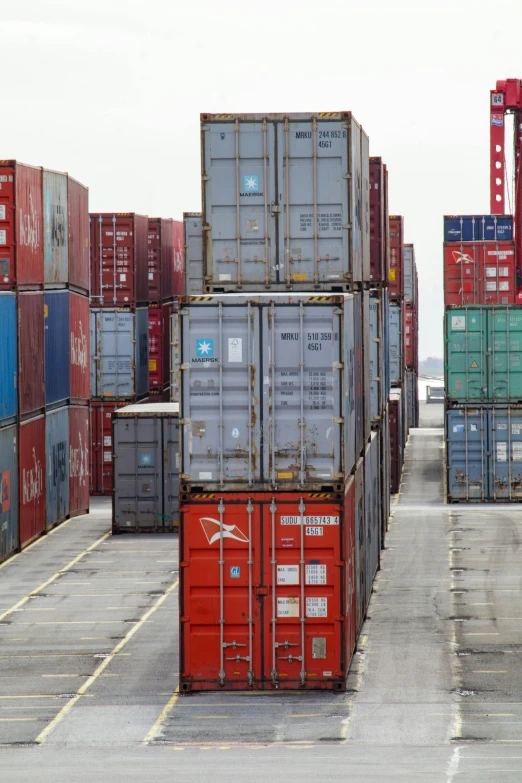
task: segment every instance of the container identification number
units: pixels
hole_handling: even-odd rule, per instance
[[[301,516],[281,516],[281,525],[300,525],[302,518],[305,525],[323,525],[321,526],[339,525],[339,516],[305,516],[301,518]]]

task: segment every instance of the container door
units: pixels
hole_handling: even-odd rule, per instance
[[[364,458],[359,458],[357,465],[355,479],[355,534],[357,589],[356,590],[357,610],[356,617],[357,633],[359,633],[366,613],[366,606],[365,604],[367,592],[366,551],[367,531],[365,513],[364,468]]]
[[[147,311],[145,310],[145,323],[140,323],[142,330],[139,336],[145,340],[145,346],[135,334],[137,314],[131,312],[111,310],[96,311],[96,351],[97,359],[96,398],[113,398],[132,399],[136,394],[136,371],[142,354],[148,355],[148,324]]]
[[[464,402],[488,398],[486,365],[487,345],[487,310],[483,308],[471,308],[469,309],[452,309],[446,312],[446,386],[448,398],[457,402]]]
[[[276,224],[278,197],[276,186],[275,131],[273,122],[238,122],[214,122],[202,126],[203,180],[203,220],[205,227],[204,265],[207,278],[215,287],[228,290],[245,285],[258,285],[263,289],[276,280],[278,266],[281,262],[276,244],[277,228]]]
[[[342,310],[334,305],[318,305],[301,303],[297,306],[273,304],[263,308],[263,415],[265,421],[263,459],[264,479],[279,490],[337,486],[343,480],[343,424],[341,406],[341,385],[342,381],[341,344]]]
[[[65,404],[70,397],[71,351],[69,309],[70,311],[69,292],[65,290],[59,291],[46,291],[44,295],[45,362],[45,389],[46,405]]]
[[[100,377],[99,373],[100,369],[99,357],[98,332],[98,324],[97,311],[91,310],[89,314],[90,340],[90,396],[92,400],[98,397],[98,392]]]
[[[20,531],[20,546],[24,546],[45,531],[46,509],[46,482],[45,463],[46,459],[45,436],[45,416],[38,416],[21,424],[19,429],[20,447],[19,465],[20,507],[19,511]]]
[[[475,500],[482,501],[490,497],[488,489],[488,415],[484,409],[466,408],[449,410],[447,414],[447,445],[448,495],[450,500],[462,500],[466,501]]]
[[[368,290],[362,293],[363,311],[362,333],[363,341],[363,359],[364,363],[363,370],[363,387],[364,421],[364,442],[370,437],[372,421],[371,396],[371,372],[370,368],[371,354],[371,350],[370,346],[371,342],[370,309],[370,298]]]
[[[489,359],[488,398],[492,403],[501,401],[515,403],[522,402],[522,309],[496,307],[490,310],[488,314],[488,337]]]
[[[136,532],[145,531],[163,531],[163,450],[162,419],[157,417],[123,416],[113,420],[113,432],[114,520],[117,527],[121,530],[128,529]]]
[[[163,418],[163,524],[165,530],[173,530],[177,527],[179,520],[179,468],[180,462],[179,445],[179,421],[178,417]]]
[[[156,307],[148,309],[148,325],[149,329],[148,338],[149,364],[149,391],[152,393],[158,393],[163,391],[164,383],[164,375],[162,363],[163,355],[163,338],[162,317],[163,315],[161,307]]]
[[[18,449],[17,426],[0,428],[0,563],[16,551],[19,541],[18,513],[19,509],[18,476]]]
[[[493,407],[488,412],[491,444],[490,449],[490,491],[491,499],[498,501],[504,500],[508,501],[519,500],[522,496],[522,409],[509,406],[504,407]]]
[[[65,284],[69,281],[68,270],[68,232],[67,175],[51,171],[43,170],[43,199],[44,221],[43,229],[44,249],[44,281],[47,285],[52,284]]]
[[[483,249],[482,245],[450,243],[444,246],[444,289],[446,305],[465,305],[481,303],[481,273],[483,257]]]
[[[343,346],[344,354],[343,385],[344,398],[343,403],[344,425],[344,455],[345,475],[349,475],[355,464],[359,445],[356,441],[357,426],[356,421],[357,387],[356,358],[356,337],[354,328],[355,306],[356,297],[349,295],[344,296],[343,315],[344,325]],[[356,295],[359,302],[360,296]]]
[[[484,258],[482,270],[483,280],[483,302],[487,304],[515,304],[516,298],[515,248],[513,242],[500,244],[489,243],[483,246],[483,254]]]
[[[357,629],[356,625],[357,619],[357,610],[356,543],[355,516],[355,478],[351,475],[346,485],[344,499],[343,521],[344,529],[343,533],[344,537],[345,583],[345,660],[348,667],[356,645]]]
[[[389,304],[389,355],[390,381],[391,385],[400,385],[403,374],[403,341],[402,332],[403,328],[402,309],[402,304]]]
[[[203,268],[203,249],[202,218],[201,214],[184,213],[184,233],[186,281],[186,295],[197,295],[204,293]]]
[[[47,414],[45,420],[46,442],[46,506],[47,510],[46,525],[47,530],[69,517],[69,407],[64,407]]]
[[[135,314],[136,323],[135,364],[135,389],[134,394],[139,397],[143,397],[148,395],[149,387],[149,351],[148,324],[148,308],[138,308]]]
[[[90,436],[89,423],[89,407],[71,406],[69,410],[69,498],[71,516],[80,513],[88,513],[89,507],[89,475],[92,459],[89,436]]]
[[[180,541],[180,643],[180,688],[182,692],[192,688],[217,689],[221,687],[244,689],[262,679],[261,652],[263,642],[261,616],[264,589],[260,569],[263,560],[260,535],[260,504],[249,500],[225,502],[222,498],[215,504],[191,504],[184,507]]]
[[[16,419],[18,410],[17,391],[17,334],[16,299],[14,294],[1,292],[0,297],[0,333],[2,348],[0,352],[0,422],[2,426]]]
[[[182,458],[182,482],[207,488],[245,489],[261,482],[259,425],[260,410],[258,369],[261,365],[260,352],[259,309],[248,304],[235,306],[209,303],[190,305],[181,312],[182,326],[182,407],[183,429]]]
[[[264,584],[268,586],[267,606],[264,613],[265,633],[265,679],[274,687],[317,687],[326,681],[344,689],[344,647],[342,639],[341,606],[344,574],[340,566],[343,522],[341,504],[325,501],[317,504],[302,496],[294,502],[280,502],[275,498],[263,507],[264,560],[265,567]]]

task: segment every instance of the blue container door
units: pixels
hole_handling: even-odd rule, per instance
[[[15,552],[18,547],[19,535],[18,513],[19,509],[18,490],[18,469],[17,426],[13,425],[0,429],[0,563]]]
[[[58,291],[46,291],[44,298],[45,342],[45,366],[46,406],[64,403],[70,398],[70,340],[69,317],[69,293],[65,290]]]
[[[11,421],[15,422],[17,415],[17,332],[16,309],[16,299],[15,294],[3,291],[0,295],[0,418],[0,424],[4,426]]]
[[[382,289],[381,293],[382,297],[383,305],[382,319],[383,327],[384,365],[384,403],[387,404],[389,397],[391,387],[390,378],[390,369],[389,346],[390,337],[389,336],[389,302],[387,289]]]
[[[489,424],[487,411],[475,408],[451,409],[447,414],[447,443],[448,495],[451,500],[479,501],[488,499],[489,495],[488,484],[488,434]]]
[[[402,320],[402,305],[390,304],[389,309],[389,346],[388,344],[389,356],[390,379],[392,387],[394,384],[400,385],[403,377],[402,336],[403,327]]]
[[[510,406],[497,406],[488,411],[489,420],[490,456],[489,465],[490,495],[492,500],[504,500],[509,501],[522,499],[522,409]]]
[[[47,491],[46,498],[46,523],[47,529],[66,519],[69,514],[69,407],[63,407],[47,413],[46,418],[46,466],[47,474],[46,487]]]
[[[136,343],[135,347],[136,351],[135,361],[136,371],[136,395],[143,396],[147,395],[149,387],[149,361],[148,351],[149,347],[148,328],[148,308],[141,308],[136,311]]]

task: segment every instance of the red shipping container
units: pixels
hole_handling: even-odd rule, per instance
[[[164,337],[163,326],[163,308],[160,306],[149,307],[149,330],[148,334],[149,338],[149,389],[151,393],[162,393],[165,385],[165,374],[163,350]]]
[[[353,607],[354,515],[349,492],[348,499],[333,495],[283,493],[276,495],[266,493],[193,496],[181,504],[180,576],[180,690],[237,690],[314,689],[345,690],[347,673],[353,649],[355,620]],[[349,537],[350,575],[346,580],[345,536]]]
[[[90,214],[91,292],[91,299],[94,306],[102,305],[110,307],[119,306],[132,306],[148,303],[148,218],[134,213],[103,214]]]
[[[404,350],[403,354],[405,367],[410,368],[416,368],[417,340],[417,322],[416,313],[414,307],[407,304],[403,309],[404,318],[403,321],[403,338]]]
[[[90,489],[92,495],[111,495],[113,487],[112,446],[112,414],[115,409],[125,406],[128,402],[124,401],[116,404],[111,404],[91,402],[90,407]]]
[[[402,216],[389,216],[390,267],[388,277],[389,295],[390,299],[397,299],[402,298],[404,291],[404,229],[403,224],[404,220]]]
[[[20,546],[24,547],[40,535],[46,531],[46,479],[45,422],[45,416],[41,415],[21,423],[19,429],[19,512]]]
[[[89,410],[89,406],[70,406],[69,411],[69,487],[70,517],[89,512],[89,499],[90,481],[89,477],[90,463]]]
[[[15,287],[42,287],[44,276],[43,240],[42,168],[29,166],[12,161],[0,161],[0,289],[6,290]]]
[[[386,265],[388,220],[387,207],[387,178],[385,174],[385,167],[380,157],[371,157],[369,162],[370,182],[370,276],[372,282],[383,283],[388,279]]]
[[[355,477],[351,475],[346,484],[344,498],[344,517],[343,521],[345,576],[345,593],[346,599],[344,609],[344,620],[345,660],[350,662],[356,648],[357,634],[356,620],[357,608],[357,583],[356,560],[355,504],[356,486]]]
[[[25,416],[45,409],[44,320],[44,296],[43,292],[28,292],[20,293],[18,297],[18,366],[19,408],[20,416]]]
[[[70,351],[70,393],[71,401],[88,404],[90,397],[90,335],[89,312],[89,298],[71,291],[69,299]]]
[[[173,254],[172,261],[173,265],[172,278],[172,288],[168,291],[172,290],[172,294],[165,292],[164,299],[181,296],[185,296],[185,256],[184,233],[184,227],[183,222],[174,220],[172,223],[173,241],[172,240]]]
[[[173,277],[172,273],[173,265],[173,238],[172,219],[149,218],[148,245],[148,270],[149,292],[149,303],[158,303],[173,296]]]
[[[516,283],[515,244],[511,241],[504,242],[464,243],[444,243],[444,287],[445,305],[496,304],[508,305],[516,303]]]
[[[69,283],[72,288],[76,288],[88,293],[89,289],[89,223],[88,200],[88,188],[68,176],[68,234],[69,256]]]

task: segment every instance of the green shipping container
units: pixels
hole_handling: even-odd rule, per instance
[[[446,311],[446,387],[448,399],[454,402],[479,402],[489,403],[502,402],[517,403],[522,402],[522,306],[472,306],[474,307],[452,308]]]

